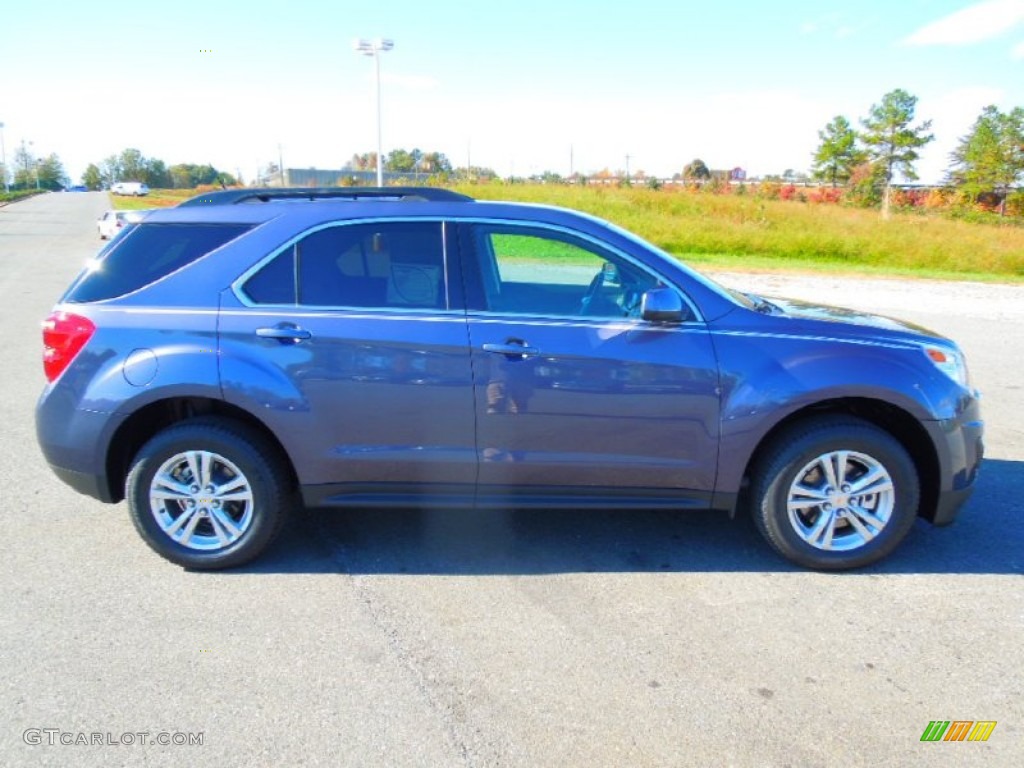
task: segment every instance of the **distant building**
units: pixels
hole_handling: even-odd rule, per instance
[[[313,168],[303,169],[286,168],[283,173],[276,171],[263,177],[259,182],[260,186],[275,187],[325,187],[348,186],[375,186],[377,179],[376,170],[366,171],[339,169],[317,169]],[[431,178],[431,174],[423,173],[400,173],[385,171],[383,175],[385,184],[400,183],[416,184],[425,182]]]

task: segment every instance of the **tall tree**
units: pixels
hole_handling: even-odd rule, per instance
[[[143,181],[148,168],[148,161],[143,155],[140,150],[133,148],[127,148],[120,153],[119,162],[122,176],[120,180],[129,181]]]
[[[146,183],[150,188],[167,188],[172,186],[170,174],[164,162],[159,159],[151,159],[146,162],[145,168],[142,173],[140,180]]]
[[[374,170],[376,167],[377,156],[375,152],[369,152],[361,154],[354,154],[350,160],[346,164],[343,169],[345,170],[366,171]]]
[[[930,130],[931,120],[926,121],[915,127],[911,127],[914,117],[918,98],[901,89],[896,89],[884,95],[881,102],[872,106],[868,117],[861,121],[864,130],[860,136],[872,161],[884,169],[885,188],[882,205],[882,216],[888,218],[892,182],[895,172],[900,172],[906,179],[913,180],[917,178],[913,164],[920,158],[917,150],[934,140],[934,136],[926,131]]]
[[[1000,196],[1000,212],[1005,214],[1005,198],[1011,188],[1024,177],[1024,109],[1018,107],[1003,115],[993,104],[985,107],[967,135],[961,138],[960,143],[951,155],[952,163],[948,171],[948,178],[974,197],[987,192],[994,192]]]
[[[411,152],[404,149],[394,149],[385,158],[384,165],[384,169],[393,172],[408,173],[413,172],[419,159],[422,155],[419,149],[415,149]]]
[[[697,157],[684,167],[682,175],[687,180],[705,180],[710,178],[711,174],[704,161]]]
[[[104,186],[108,187],[115,183],[124,179],[123,171],[119,155],[114,154],[101,161],[100,165],[100,169]]]
[[[14,179],[13,177],[12,188],[22,190],[36,187],[36,179],[35,172],[37,160],[34,156],[26,147],[23,141],[20,146],[14,151],[13,165]]]
[[[857,146],[857,135],[847,118],[843,116],[837,116],[818,133],[821,143],[813,156],[812,174],[814,178],[827,181],[834,187],[839,183],[847,183],[851,177],[854,168],[866,159],[865,152]]]
[[[66,178],[66,174],[63,165],[56,153],[52,153],[45,158],[40,159],[36,169],[39,187],[53,191],[63,188]]]
[[[91,162],[86,168],[81,178],[82,184],[86,186],[89,190],[95,191],[100,189],[102,185],[102,175],[98,166]]]
[[[425,173],[451,173],[453,169],[451,162],[444,153],[434,151],[422,153],[419,162],[419,171]]]

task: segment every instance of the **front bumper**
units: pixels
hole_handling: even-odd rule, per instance
[[[935,422],[929,422],[925,425],[935,446],[939,465],[938,490],[933,510],[923,509],[921,515],[937,526],[947,525],[955,519],[960,509],[972,493],[984,456],[984,427],[977,395],[971,395],[956,418]]]

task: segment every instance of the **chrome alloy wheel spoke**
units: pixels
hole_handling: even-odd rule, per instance
[[[149,500],[151,513],[162,531],[175,542],[191,550],[206,551],[223,549],[232,545],[247,533],[252,524],[255,501],[250,482],[237,466],[228,459],[212,451],[192,450],[173,455],[160,466],[150,484]]]
[[[790,486],[787,501],[788,518],[793,530],[802,540],[816,549],[827,551],[850,551],[867,545],[885,529],[895,505],[895,487],[891,476],[883,464],[869,455],[855,451],[841,450],[822,454],[806,464],[797,474]]]

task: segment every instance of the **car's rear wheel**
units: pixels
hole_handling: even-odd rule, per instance
[[[759,461],[752,480],[753,517],[759,529],[774,548],[796,564],[817,569],[836,570],[858,567],[873,563],[890,553],[906,537],[917,515],[920,496],[919,481],[915,465],[905,448],[891,435],[862,420],[844,417],[826,417],[803,423],[782,433],[772,442]]]
[[[154,436],[138,453],[127,478],[126,493],[130,513],[137,530],[153,550],[170,561],[192,569],[218,569],[240,565],[255,558],[267,548],[280,531],[291,508],[293,495],[278,452],[258,433],[240,424],[214,419],[198,419],[168,428]]]

